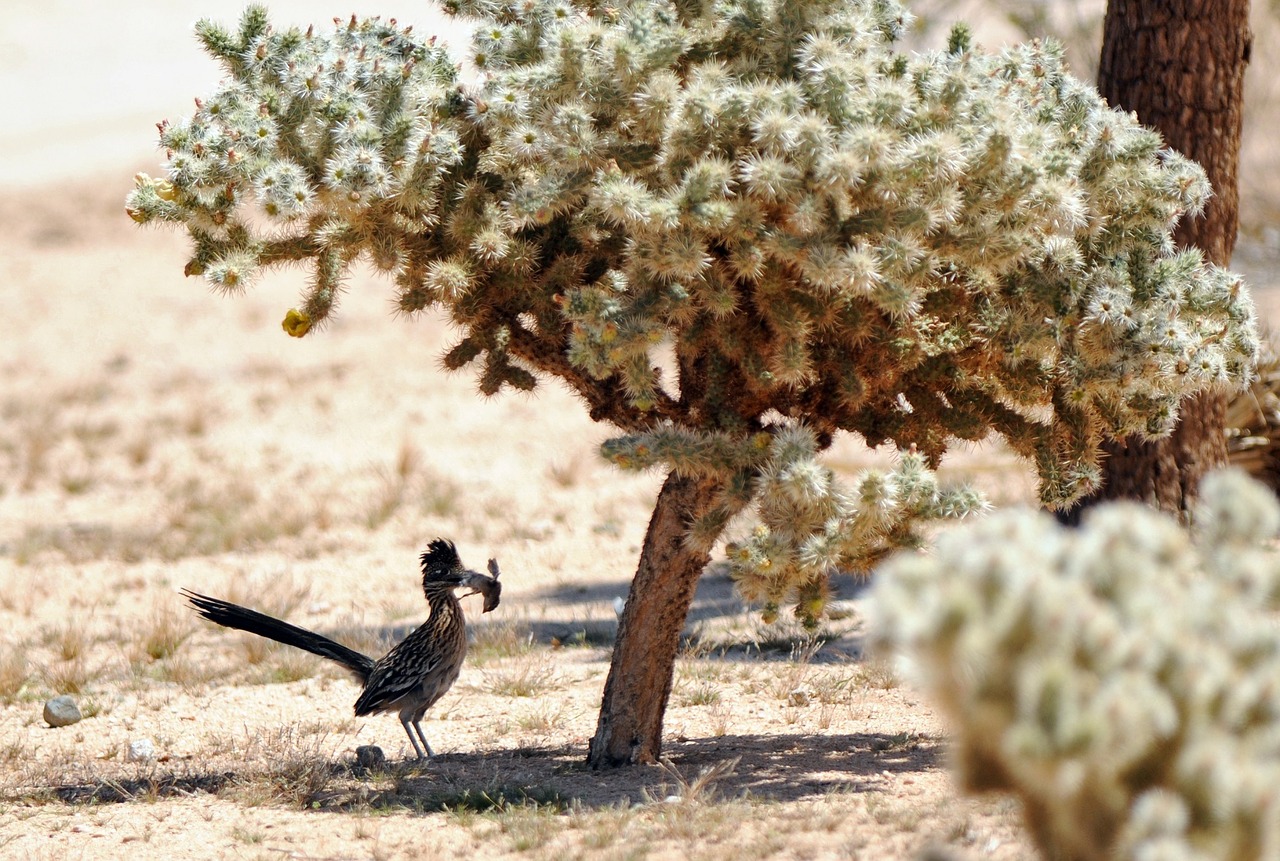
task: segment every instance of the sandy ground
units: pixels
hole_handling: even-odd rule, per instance
[[[454,335],[437,318],[394,319],[387,285],[361,272],[328,331],[299,341],[284,336],[278,323],[297,295],[301,274],[273,275],[241,298],[221,299],[181,275],[187,247],[181,235],[136,229],[121,210],[134,170],[156,170],[151,125],[210,87],[213,71],[186,35],[197,14],[234,19],[238,2],[139,3],[112,13],[64,0],[15,0],[0,31],[0,92],[11,121],[0,133],[0,414],[0,858],[190,858],[908,858],[936,846],[966,858],[1032,858],[1010,801],[961,799],[945,773],[945,733],[925,701],[862,656],[856,584],[847,583],[819,650],[791,628],[764,629],[715,569],[702,582],[666,723],[670,766],[591,773],[582,766],[607,670],[616,596],[624,595],[660,477],[617,473],[594,454],[607,429],[593,425],[572,396],[552,383],[533,395],[480,399],[469,376],[441,373],[437,359]],[[469,599],[474,647],[460,682],[424,722],[438,756],[426,767],[404,761],[408,745],[394,717],[351,718],[356,687],[335,669],[198,623],[174,592],[183,586],[253,604],[375,652],[422,620],[414,557],[437,534],[452,537],[473,567],[497,556],[507,585],[501,609],[485,617]],[[968,451],[946,464],[949,476],[977,481],[1001,505],[1031,498],[1028,473],[996,445]],[[1238,256],[1271,309],[1275,251],[1254,243]],[[50,729],[40,717],[44,699],[70,691],[88,717],[70,728]],[[848,441],[831,453],[834,468],[850,472],[884,459]],[[370,773],[352,767],[356,746],[381,745],[392,765]],[[273,3],[278,20],[308,21],[315,3]],[[384,3],[344,3],[342,11],[415,17]],[[129,761],[130,742],[151,741],[155,758]]]

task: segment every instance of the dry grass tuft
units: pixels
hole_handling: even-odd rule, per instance
[[[643,795],[651,806],[654,824],[663,838],[683,841],[701,839],[726,826],[740,828],[750,812],[741,802],[717,803],[716,783],[735,775],[740,758],[724,760],[702,769],[694,776],[688,777],[679,770],[669,758],[663,757],[660,764],[665,775],[673,780],[674,784],[664,782],[656,792],[644,791]]]
[[[324,665],[322,659],[292,648],[280,646],[274,654],[274,659],[261,665],[259,673],[255,677],[260,684],[285,684],[299,681],[319,675]]]
[[[142,624],[138,626],[135,647],[139,657],[144,656],[153,661],[157,661],[173,657],[195,630],[192,614],[182,610],[171,600],[158,600],[153,603],[152,611],[146,616]]]
[[[58,661],[44,668],[41,674],[45,685],[57,695],[68,694],[80,694],[86,690],[92,675],[84,658],[80,657],[71,660]]]
[[[458,514],[460,502],[463,496],[463,486],[444,475],[432,474],[423,478],[420,491],[417,496],[419,508],[422,514],[438,518],[454,517]]]
[[[561,488],[568,489],[575,487],[580,481],[587,459],[583,457],[574,457],[553,463],[547,467],[546,473],[555,485]]]
[[[694,777],[686,777],[668,757],[663,757],[660,762],[663,772],[674,781],[674,788],[669,790],[666,783],[663,787],[664,797],[660,800],[666,803],[678,803],[688,805],[708,803],[714,800],[716,795],[715,786],[717,782],[734,776],[741,757],[724,760],[702,769]]]
[[[852,683],[864,689],[887,691],[899,687],[900,681],[889,664],[884,661],[872,660],[860,664],[852,679]]]
[[[20,697],[31,676],[29,663],[21,647],[0,649],[0,702],[11,703]]]
[[[564,703],[539,702],[532,709],[520,715],[517,719],[517,725],[523,730],[529,733],[542,736],[548,736],[563,726],[569,720]]]
[[[482,689],[494,695],[517,698],[522,697],[534,697],[555,689],[561,684],[550,655],[542,651],[509,659],[498,666],[485,669],[482,674],[485,682]]]
[[[499,831],[507,837],[513,850],[521,853],[545,847],[554,837],[560,829],[559,820],[559,810],[552,806],[535,804],[524,804],[513,806],[509,806],[493,814],[493,821],[497,824]]]
[[[83,658],[86,654],[89,646],[89,642],[86,624],[82,621],[74,621],[67,624],[55,626],[47,632],[46,641],[60,660],[66,662],[76,661]]]
[[[527,624],[510,619],[469,625],[468,661],[473,665],[481,666],[516,657],[523,657],[533,652],[536,648],[532,632]]]
[[[364,523],[368,529],[376,529],[389,520],[402,506],[411,487],[422,470],[421,453],[409,439],[405,438],[402,442],[395,461],[390,467],[375,467],[376,488],[365,512]]]
[[[18,482],[20,490],[31,491],[48,473],[50,454],[58,443],[59,435],[57,426],[59,417],[54,402],[49,401],[36,408],[17,408],[22,418],[17,424],[16,453]]]
[[[197,691],[213,681],[224,678],[232,672],[215,663],[198,659],[185,651],[154,661],[133,661],[133,669],[140,683],[145,686],[146,680],[152,679],[177,685],[186,691]]]
[[[236,778],[232,792],[237,799],[251,805],[261,805],[282,803],[297,807],[322,806],[326,794],[345,770],[336,760],[333,744],[327,731],[309,732],[307,727],[292,726],[259,733],[251,738],[243,755],[246,760],[261,764],[261,769],[247,769]]]
[[[362,522],[367,529],[376,530],[391,519],[406,505],[415,504],[419,513],[438,518],[448,518],[456,515],[462,494],[462,486],[445,475],[437,474],[424,465],[420,450],[407,438],[402,442],[395,461],[391,465],[374,467],[374,488],[364,506]]]
[[[676,691],[676,704],[684,707],[712,706],[722,702],[723,692],[720,685],[708,681],[680,685]]]

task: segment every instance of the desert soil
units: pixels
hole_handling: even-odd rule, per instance
[[[595,454],[608,429],[591,423],[573,396],[552,382],[533,395],[481,399],[470,375],[441,372],[438,358],[456,336],[442,319],[393,317],[387,283],[359,271],[332,327],[297,341],[279,327],[305,276],[295,271],[266,278],[243,296],[222,299],[182,273],[187,244],[178,234],[136,229],[121,206],[135,169],[157,169],[144,144],[179,86],[198,93],[213,79],[184,34],[198,12],[234,18],[238,3],[142,4],[156,20],[104,15],[58,1],[20,4],[1,39],[0,88],[26,99],[21,121],[0,133],[0,293],[6,301],[0,335],[0,858],[911,858],[932,847],[962,858],[1031,859],[1012,801],[963,798],[946,773],[946,733],[927,701],[863,654],[858,584],[848,581],[818,642],[791,625],[764,627],[714,567],[702,581],[666,721],[666,765],[596,773],[584,769],[616,624],[614,600],[624,595],[661,476],[616,472]],[[352,718],[356,686],[334,667],[198,621],[176,595],[182,586],[253,605],[376,652],[423,618],[415,557],[433,536],[450,536],[473,568],[498,557],[506,586],[500,610],[482,617],[477,599],[466,600],[474,646],[460,681],[423,722],[437,757],[417,765],[395,717]],[[980,484],[1002,506],[1034,497],[1027,469],[994,444],[952,457],[943,473]],[[37,48],[46,21],[75,22],[67,38],[95,53],[101,69],[49,64]],[[41,719],[44,700],[62,692],[76,697],[85,720],[56,730]],[[831,466],[847,474],[887,460],[847,440],[832,453]],[[353,767],[356,747],[378,744],[390,763],[371,772]],[[1256,247],[1246,255],[1263,287],[1276,255]],[[148,46],[136,29],[169,26],[175,41]],[[71,87],[83,87],[78,118],[64,110]],[[155,756],[133,762],[129,746],[148,739]],[[147,50],[171,64],[152,69]],[[296,2],[285,17],[307,20]]]

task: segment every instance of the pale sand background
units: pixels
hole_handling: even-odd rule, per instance
[[[683,775],[741,756],[737,774],[718,783],[724,804],[646,802],[680,791],[673,775],[647,768],[596,776],[580,769],[607,666],[615,597],[625,593],[659,476],[619,474],[599,461],[594,449],[607,435],[561,387],[482,401],[467,374],[442,375],[437,357],[453,336],[436,318],[393,319],[385,282],[358,274],[332,328],[300,342],[283,336],[278,322],[295,300],[301,273],[270,276],[242,298],[220,299],[181,275],[187,243],[176,233],[136,229],[121,210],[135,170],[159,171],[152,126],[213,88],[215,71],[189,34],[199,14],[234,21],[241,4],[216,1],[110,4],[7,0],[0,21],[0,356],[0,857],[257,858],[560,857],[909,858],[923,845],[949,845],[965,857],[1030,858],[1010,803],[958,801],[943,769],[941,726],[915,694],[856,658],[861,624],[851,599],[828,629],[834,641],[811,662],[788,660],[797,632],[761,629],[717,573],[704,579],[691,629],[702,644],[681,661],[667,724],[667,750]],[[254,604],[374,650],[421,618],[413,559],[435,534],[453,536],[470,565],[498,556],[507,586],[502,609],[483,619],[468,601],[478,644],[458,686],[428,717],[425,731],[440,756],[429,766],[369,781],[329,766],[349,761],[356,745],[378,743],[397,761],[407,748],[394,717],[351,720],[354,686],[335,671],[196,624],[173,594],[182,585]],[[951,459],[947,474],[975,479],[1001,504],[1031,498],[1026,470],[993,445]],[[414,3],[272,3],[277,24],[376,12],[430,28]],[[503,785],[559,795],[563,805],[493,814],[424,812]],[[39,716],[44,697],[72,689],[91,716],[69,729],[49,730]],[[1254,239],[1240,256],[1259,283],[1276,270],[1263,217],[1254,216]],[[831,454],[833,467],[849,473],[884,459],[849,440]],[[154,741],[159,762],[127,763],[123,750],[138,737]],[[134,796],[133,803],[69,804],[92,793]],[[170,630],[185,638],[171,655],[149,656]]]

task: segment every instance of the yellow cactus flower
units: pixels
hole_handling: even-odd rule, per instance
[[[825,609],[826,603],[822,597],[813,597],[807,599],[799,605],[799,609],[805,619],[817,619],[821,617]]]
[[[290,309],[286,314],[282,324],[284,331],[292,337],[301,338],[308,332],[312,324],[312,321],[309,315],[297,309]]]

